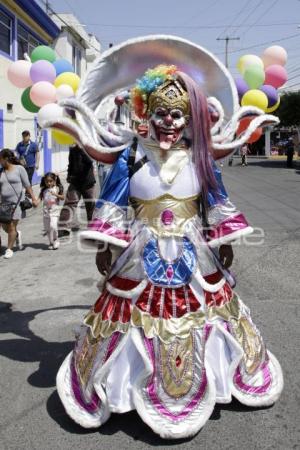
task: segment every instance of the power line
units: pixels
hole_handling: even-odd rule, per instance
[[[288,81],[290,81],[299,77],[300,75],[300,71],[298,74],[294,75],[294,76],[289,78]]]
[[[299,63],[297,64],[290,69],[287,70],[287,71],[289,75],[294,72],[298,71],[300,69],[300,65]]]
[[[252,13],[258,9],[259,9],[260,6],[263,0],[259,0],[257,4],[255,4],[253,8],[250,11],[243,21],[242,21],[240,25],[242,26],[252,14]]]
[[[274,6],[278,1],[279,0],[274,0],[272,4],[272,5],[267,7],[262,14],[259,14],[259,18],[257,20],[254,24],[249,26],[248,29],[243,32],[243,36],[251,30],[264,16],[268,11],[274,7]]]
[[[281,88],[278,89],[282,92],[284,92],[286,90],[296,86],[299,86],[299,90],[300,88],[300,81],[299,83],[295,83],[295,84],[289,86],[285,86]]]
[[[57,17],[61,22],[69,28],[70,28],[70,24],[65,21],[65,20],[61,18],[59,14],[54,11],[50,4],[48,0],[40,0],[44,5],[48,11],[48,14],[51,13]],[[81,37],[84,42],[90,47],[91,47],[96,51],[100,54],[100,50],[98,49],[85,39]]]
[[[200,14],[204,14],[215,6],[220,0],[215,0],[215,1],[211,3],[208,7],[201,10],[195,15],[189,19],[184,21],[187,23],[191,20],[194,20],[199,17]],[[174,26],[174,28],[182,28],[182,26],[178,25],[180,26]],[[182,25],[185,26],[184,24]]]
[[[248,3],[248,0],[246,0],[245,5],[244,3],[242,7],[234,17],[231,23],[231,25],[225,27],[227,28],[223,31],[223,33],[221,32],[217,39],[220,38],[221,35],[226,33],[232,26],[232,25],[237,19],[242,12],[243,14],[244,9]],[[251,3],[252,0],[250,0]]]
[[[266,41],[261,43],[246,47],[231,51],[230,54],[239,52],[250,49],[277,42],[280,42],[291,39],[295,37],[299,37],[300,36],[300,32],[298,32],[298,33],[278,39],[274,39],[270,41]],[[224,54],[222,53],[218,53],[219,55]]]

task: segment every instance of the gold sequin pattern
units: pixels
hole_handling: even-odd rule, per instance
[[[253,323],[249,320],[241,309],[240,301],[235,294],[231,301],[220,307],[211,307],[207,308],[207,315],[210,320],[221,318],[229,323],[232,334],[241,346],[244,352],[243,361],[247,374],[254,374],[265,357],[265,346],[260,334]]]
[[[147,338],[153,338],[154,336],[158,336],[162,342],[167,344],[173,341],[176,337],[182,339],[187,339],[192,328],[202,328],[205,321],[205,316],[203,312],[199,311],[187,314],[179,318],[171,318],[167,319],[161,318],[156,318],[147,313],[142,311],[138,308],[134,306],[132,313],[131,322],[133,326],[142,328]]]
[[[117,331],[122,333],[126,333],[129,327],[130,322],[124,323],[119,321],[113,322],[109,320],[103,320],[101,313],[95,313],[92,309],[87,315],[84,320],[84,324],[90,328],[93,337],[96,338],[100,337],[105,338],[110,337],[113,333]]]
[[[75,361],[76,371],[79,377],[82,386],[86,386],[88,382],[90,377],[91,371],[93,367],[99,345],[102,341],[101,337],[95,338],[91,335],[90,330],[88,330],[84,339],[82,346],[79,351],[75,353]]]
[[[169,194],[165,194],[157,198],[149,200],[145,200],[135,197],[130,197],[130,205],[135,209],[136,218],[146,224],[156,236],[183,236],[186,222],[199,214],[199,195],[183,198],[176,198]],[[161,220],[162,214],[165,210],[170,210],[173,214],[173,222],[166,226]]]
[[[160,374],[162,381],[163,388],[168,395],[175,398],[179,398],[185,396],[190,390],[193,384],[193,339],[190,333],[186,339],[176,339],[167,344],[160,342],[159,346],[160,352]]]
[[[148,101],[148,110],[150,113],[154,112],[157,107],[160,107],[168,109],[180,109],[184,115],[188,116],[190,112],[190,104],[188,95],[181,84],[176,80],[167,80],[154,91],[150,95]]]

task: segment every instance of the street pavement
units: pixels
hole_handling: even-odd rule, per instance
[[[86,430],[79,427],[68,418],[56,392],[55,377],[60,364],[73,346],[73,331],[98,295],[96,284],[99,278],[94,261],[94,252],[79,252],[75,232],[70,243],[66,240],[57,251],[48,251],[46,238],[42,234],[42,210],[31,211],[21,225],[25,247],[24,251],[16,251],[12,260],[0,260],[0,450],[53,450],[132,449],[166,448],[207,450],[224,449],[238,450],[251,449],[270,450],[299,448],[300,436],[299,408],[300,404],[299,312],[300,189],[300,170],[286,169],[284,161],[252,160],[247,167],[242,167],[235,158],[233,167],[223,166],[224,180],[232,200],[246,215],[250,223],[264,232],[263,242],[259,242],[259,230],[255,230],[257,237],[247,245],[236,245],[233,269],[238,278],[237,291],[251,310],[253,319],[260,329],[269,348],[278,358],[283,368],[285,380],[285,388],[281,398],[273,407],[263,409],[247,408],[234,401],[228,405],[217,405],[212,416],[200,433],[192,439],[177,441],[163,441],[146,426],[135,412],[120,415],[114,414],[104,426],[96,430]],[[2,230],[2,242],[7,239]]]

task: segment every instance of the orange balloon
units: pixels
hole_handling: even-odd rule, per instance
[[[252,117],[246,117],[242,119],[241,119],[237,130],[237,134],[238,136],[244,132],[249,126],[251,122],[254,118]],[[263,131],[262,128],[259,127],[253,132],[247,141],[247,143],[253,143],[257,141],[261,136]]]

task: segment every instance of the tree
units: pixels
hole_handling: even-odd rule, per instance
[[[280,105],[278,109],[275,113],[280,119],[280,126],[300,126],[300,91],[295,92],[288,92],[282,95],[280,99]]]

